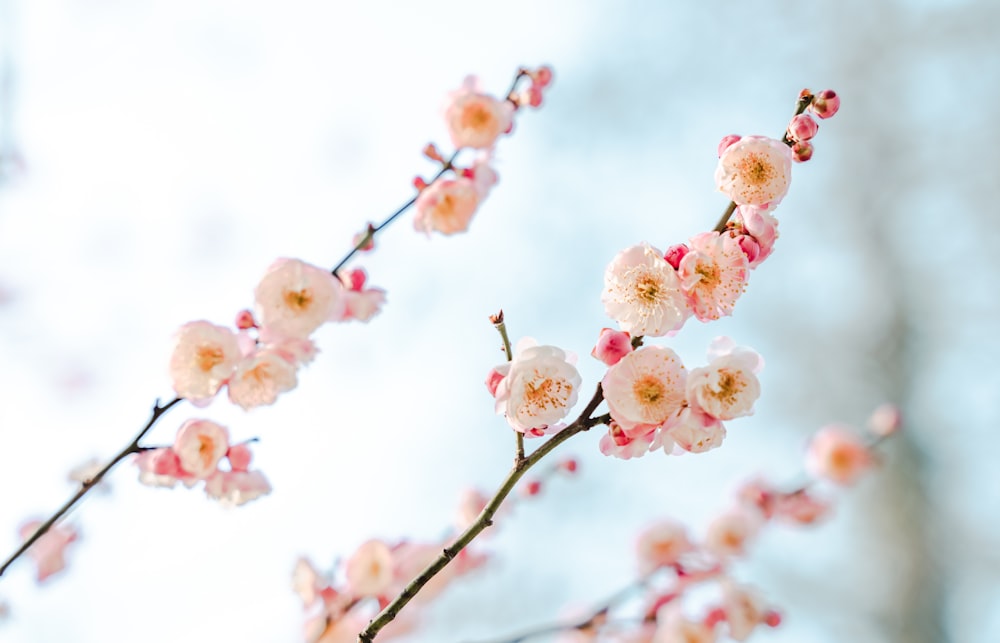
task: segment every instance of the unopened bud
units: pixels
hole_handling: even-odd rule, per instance
[[[665,253],[664,258],[675,270],[679,269],[679,265],[684,256],[690,251],[689,247],[684,244],[677,244],[668,248]]]
[[[727,148],[741,139],[742,138],[738,135],[733,134],[723,137],[718,146],[718,155],[720,158]]]
[[[235,326],[241,330],[245,330],[258,327],[251,311],[245,309],[238,313],[235,320]]]
[[[826,89],[817,93],[810,107],[815,114],[823,119],[829,118],[835,115],[839,109],[840,105],[840,97],[832,90]]]
[[[551,67],[547,66],[542,66],[529,73],[534,84],[534,85],[540,89],[549,86],[553,79],[553,73]]]
[[[818,130],[818,124],[810,115],[802,113],[797,115],[792,118],[788,126],[787,131],[789,138],[799,141],[807,141],[813,138],[816,134]]]
[[[814,149],[811,143],[804,141],[796,142],[792,147],[793,157],[794,162],[805,162],[811,159],[813,155]]]
[[[428,143],[425,147],[422,152],[424,156],[433,161],[444,163],[445,162],[444,158],[440,153],[436,146],[432,143]]]

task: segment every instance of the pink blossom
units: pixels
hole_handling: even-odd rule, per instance
[[[798,141],[792,145],[791,150],[793,157],[793,161],[800,163],[808,161],[811,159],[814,153],[814,147],[812,143],[807,141]]]
[[[529,339],[520,343],[509,368],[508,375],[497,385],[495,409],[498,414],[504,414],[512,427],[517,431],[526,432],[536,428],[543,428],[556,423],[565,417],[576,402],[582,380],[579,373],[565,352],[557,347],[535,345],[534,340]]]
[[[622,330],[634,336],[662,336],[679,329],[690,314],[687,301],[676,272],[658,249],[644,243],[620,252],[609,265],[604,276],[604,289],[601,296],[607,314],[618,322]]]
[[[668,348],[655,346],[646,346],[626,355],[616,364],[609,368],[602,381],[603,392],[612,417],[628,436],[642,435],[650,432],[680,410],[684,402],[686,373],[684,366],[675,352]]]
[[[789,137],[797,141],[807,141],[813,138],[816,134],[818,130],[818,123],[809,115],[804,113],[796,115],[792,118],[788,126],[787,131]]]
[[[737,585],[731,582],[723,582],[723,594],[725,618],[728,625],[729,636],[735,641],[744,642],[751,634],[757,625],[766,623],[768,611],[757,593],[748,587]]]
[[[809,107],[816,115],[823,119],[829,118],[835,115],[839,109],[841,101],[840,97],[832,90],[826,89],[817,93]]]
[[[181,468],[180,461],[173,449],[168,447],[142,451],[136,455],[134,461],[139,469],[139,482],[147,486],[173,488],[178,481],[182,481],[188,486],[193,486],[197,481]]]
[[[741,139],[741,136],[733,134],[722,137],[718,145],[717,150],[717,154],[720,158],[726,150],[732,145]]]
[[[679,268],[680,262],[690,249],[686,244],[675,244],[668,248],[664,255],[664,259],[676,270]]]
[[[617,423],[612,421],[606,434],[599,439],[599,449],[603,455],[610,456],[626,460],[636,457],[641,457],[651,450],[654,440],[655,432],[651,432],[644,435],[639,435],[633,438],[626,435]]]
[[[73,528],[64,524],[58,524],[51,527],[32,544],[27,553],[36,562],[36,579],[38,583],[42,583],[52,575],[64,569],[66,565],[65,554],[66,547],[77,539],[78,535]],[[19,535],[21,539],[26,541],[36,533],[44,522],[40,520],[32,520],[22,525],[19,530]]]
[[[708,366],[692,369],[687,378],[687,400],[690,405],[719,420],[729,420],[753,414],[753,403],[760,397],[760,384],[756,374],[763,369],[763,359],[752,349],[736,346],[729,337],[716,337],[708,352],[711,360]]]
[[[371,539],[360,545],[347,561],[345,565],[345,570],[347,581],[352,593],[357,596],[378,596],[384,594],[388,589],[393,580],[393,570],[394,566],[393,553],[385,543],[379,540]]]
[[[226,456],[230,463],[231,470],[239,472],[247,472],[252,459],[252,453],[247,442],[238,444],[231,445],[227,451]]]
[[[176,332],[169,370],[173,387],[178,396],[195,402],[206,401],[213,397],[233,373],[241,356],[235,333],[228,328],[214,325],[206,321],[194,321],[184,325]]]
[[[725,558],[742,555],[745,551],[748,543],[756,534],[762,521],[758,513],[747,511],[743,506],[731,510],[717,517],[709,523],[705,537],[704,548],[720,558]]]
[[[602,328],[597,343],[592,351],[591,355],[602,362],[609,366],[613,366],[625,355],[633,351],[630,335],[626,332],[622,331],[618,331],[608,328]]]
[[[681,610],[681,605],[674,603],[661,610],[657,617],[657,627],[651,643],[715,643],[717,639],[714,629],[704,623],[688,619]]]
[[[681,523],[667,518],[647,528],[640,534],[637,544],[637,552],[640,569],[643,574],[647,574],[660,567],[669,566],[676,564],[683,553],[692,550],[692,546],[688,538],[685,526]]]
[[[774,516],[786,522],[804,525],[813,524],[830,514],[831,506],[829,502],[819,498],[805,490],[800,490],[792,493],[778,494],[774,497],[772,505]]]
[[[229,384],[229,399],[246,410],[259,406],[273,404],[280,393],[289,391],[297,385],[296,366],[282,357],[280,353],[265,348],[257,351],[245,358],[239,365]]]
[[[744,291],[748,277],[748,260],[738,242],[731,237],[714,231],[699,234],[690,239],[690,251],[681,260],[678,274],[681,286],[687,295],[690,308],[700,321],[712,321],[724,315],[731,315],[737,300]]]
[[[386,299],[386,294],[384,290],[377,288],[364,288],[367,277],[363,269],[358,268],[340,275],[346,289],[345,294],[345,308],[341,320],[355,319],[363,322],[367,322],[381,311]]]
[[[494,97],[478,92],[477,81],[474,77],[469,77],[460,89],[451,94],[445,110],[445,118],[451,140],[456,148],[466,147],[484,149],[492,147],[499,135],[508,130],[512,123],[513,107],[507,100],[499,100]]]
[[[867,424],[869,429],[875,436],[884,438],[898,431],[901,425],[902,421],[901,413],[898,407],[889,403],[885,403],[876,408],[868,420]]]
[[[274,353],[295,367],[312,363],[319,351],[312,339],[276,336],[266,330],[260,333],[260,339],[265,345],[263,349]],[[253,355],[253,349],[250,354]]]
[[[463,177],[452,179],[445,179],[436,181],[420,193],[415,203],[416,214],[414,220],[415,228],[428,234],[433,231],[448,235],[466,231],[480,201],[480,193],[476,183],[471,179]]]
[[[292,578],[292,588],[301,599],[304,606],[308,607],[320,600],[320,591],[328,584],[310,560],[301,556],[296,562]]]
[[[509,363],[505,364],[499,365],[491,369],[487,376],[485,383],[488,390],[493,397],[496,397],[499,385],[508,374],[510,369]]]
[[[197,479],[205,479],[216,471],[218,463],[225,455],[229,448],[228,429],[209,420],[192,419],[185,422],[179,429],[172,448],[177,455],[181,468],[191,476]]]
[[[345,306],[341,284],[330,272],[296,259],[278,259],[268,270],[255,290],[255,306],[260,326],[273,334],[291,338],[306,338],[328,319],[340,317]]]
[[[745,236],[736,237],[740,240],[741,248],[745,249],[742,241],[748,236],[755,242],[756,251],[753,257],[748,256],[749,268],[753,269],[759,265],[772,253],[774,245],[779,235],[777,219],[766,210],[753,206],[738,206],[734,218],[737,228],[743,231]]]
[[[490,499],[488,496],[477,489],[467,488],[462,492],[454,525],[456,530],[460,532],[465,530],[476,521],[479,515],[486,506]]]
[[[808,471],[814,476],[830,480],[841,485],[853,484],[863,473],[873,466],[874,461],[870,450],[850,427],[833,424],[820,429],[813,437],[807,450],[805,464]]]
[[[790,149],[781,141],[761,136],[747,136],[732,144],[721,154],[715,174],[715,181],[719,190],[728,195],[730,199],[738,205],[760,205],[779,202],[788,191],[791,177],[792,155]]]
[[[463,171],[463,175],[472,180],[480,201],[484,200],[488,195],[493,186],[497,184],[498,180],[498,175],[491,165],[492,159],[490,153],[481,153],[477,158],[472,167]]]
[[[685,407],[674,416],[667,420],[663,427],[663,431],[683,450],[693,453],[701,453],[720,447],[727,433],[721,421],[694,408]],[[694,369],[691,374],[695,374],[698,369]]]
[[[209,497],[228,505],[239,506],[268,494],[272,491],[272,487],[264,475],[258,471],[235,471],[218,471],[205,481],[205,491]]]

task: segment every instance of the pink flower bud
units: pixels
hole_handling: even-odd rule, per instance
[[[553,73],[551,67],[547,66],[542,66],[530,73],[534,85],[540,89],[549,86],[553,79]]]
[[[532,107],[537,108],[541,106],[543,100],[543,96],[541,88],[535,85],[532,85],[522,93],[523,97],[520,103],[529,105]]]
[[[364,270],[359,268],[350,271],[344,275],[343,281],[350,291],[358,292],[362,291],[366,280],[367,276]]]
[[[428,143],[422,151],[423,155],[427,158],[433,161],[444,163],[444,159],[437,148],[433,143]]]
[[[805,162],[811,159],[813,155],[813,147],[811,143],[802,141],[796,143],[792,146],[793,158],[794,162]]]
[[[761,251],[761,247],[758,241],[751,236],[747,235],[742,235],[738,237],[738,242],[741,249],[747,257],[748,262],[752,264],[758,257]]]
[[[541,489],[541,482],[536,480],[529,482],[522,487],[522,492],[525,496],[530,497],[536,496],[540,493]]]
[[[720,158],[725,150],[733,144],[740,140],[741,137],[738,135],[726,135],[720,142],[718,148],[718,155]]]
[[[564,461],[559,464],[559,468],[564,471],[571,474],[576,472],[578,469],[578,462],[574,459],[571,458]]]
[[[245,443],[242,443],[230,446],[227,454],[232,470],[246,472],[251,462],[252,456],[249,446]]]
[[[237,314],[235,321],[235,326],[241,330],[247,330],[251,328],[255,328],[258,327],[251,311],[244,309]]]
[[[782,619],[780,613],[772,610],[765,613],[763,622],[768,626],[772,628],[775,628],[781,625]]]
[[[819,92],[810,105],[810,109],[818,116],[823,119],[829,118],[835,115],[839,109],[840,105],[840,97],[832,90],[827,89]]]
[[[663,258],[676,270],[679,269],[680,262],[690,249],[686,244],[677,244],[668,248]]]
[[[807,141],[814,137],[818,130],[818,123],[809,115],[804,113],[796,115],[792,118],[787,129],[788,136],[793,139],[799,141]]]
[[[487,388],[492,396],[496,397],[496,390],[500,383],[506,376],[495,368],[489,372],[485,382]]]
[[[418,191],[422,191],[428,187],[427,182],[421,177],[418,176],[413,179],[412,183]]]
[[[879,437],[886,437],[896,432],[901,425],[901,414],[897,406],[889,403],[885,403],[874,410],[868,421],[868,427],[873,434]]]
[[[608,328],[602,328],[596,345],[592,351],[591,355],[609,366],[617,364],[622,358],[633,350],[629,333],[618,331]]]

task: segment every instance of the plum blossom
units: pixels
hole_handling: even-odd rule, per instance
[[[272,488],[265,476],[260,471],[247,471],[233,470],[231,471],[216,471],[205,483],[206,494],[211,498],[217,500],[226,505],[239,506],[270,493]]]
[[[760,384],[756,374],[763,369],[763,361],[759,354],[749,348],[739,347],[728,337],[717,337],[710,346],[709,353],[710,362],[707,366],[692,369],[687,378],[687,400],[689,404],[713,418],[725,420],[751,415],[753,411],[753,404],[760,395]]]
[[[470,75],[459,90],[451,93],[445,109],[445,118],[451,140],[456,148],[468,147],[478,149],[484,149],[492,147],[499,136],[512,126],[513,106],[509,101],[501,100],[480,92],[477,79]]]
[[[147,486],[173,488],[180,480],[188,486],[193,486],[197,481],[184,471],[181,467],[177,453],[170,447],[163,448],[149,449],[142,451],[136,455],[134,461],[139,470],[139,482]]]
[[[393,554],[388,545],[379,540],[371,539],[362,544],[347,561],[345,565],[345,571],[348,585],[352,593],[357,596],[378,596],[384,594],[392,584],[394,564]]]
[[[217,470],[218,463],[226,454],[229,448],[229,436],[226,428],[210,420],[192,419],[182,424],[177,433],[172,449],[177,456],[180,467],[194,479],[205,479]]]
[[[866,471],[874,465],[874,460],[869,449],[850,427],[833,424],[820,429],[813,437],[808,448],[805,461],[806,469],[814,476],[826,479],[841,485],[851,485]]]
[[[504,415],[515,430],[526,433],[556,424],[566,416],[577,400],[582,379],[571,359],[563,350],[553,346],[540,346],[530,339],[525,339],[519,343],[513,359],[507,367],[506,375],[496,387],[496,412]]]
[[[266,347],[246,357],[239,365],[229,384],[229,399],[246,410],[259,406],[273,404],[280,393],[289,391],[297,385],[296,366],[283,357],[278,351]]]
[[[767,622],[769,613],[758,594],[750,588],[728,581],[723,583],[723,594],[725,618],[728,625],[729,636],[735,641],[744,642],[751,634],[757,625]]]
[[[684,402],[686,373],[684,366],[675,352],[668,348],[655,346],[646,346],[626,355],[616,364],[609,368],[602,381],[603,392],[612,417],[629,437],[649,433],[680,410]]]
[[[737,299],[743,294],[748,278],[748,260],[738,241],[729,236],[713,231],[699,234],[690,239],[690,251],[681,259],[677,273],[682,287],[688,298],[688,303],[694,314],[701,321],[710,321],[732,313]]]
[[[306,338],[328,319],[341,317],[345,303],[341,284],[330,272],[296,259],[279,259],[272,264],[255,290],[255,310],[259,325],[270,333],[292,338]]]
[[[365,288],[367,276],[363,269],[358,268],[341,274],[341,279],[346,289],[344,294],[345,304],[342,320],[355,319],[362,322],[367,322],[380,312],[386,300],[386,294],[383,289],[375,288]]]
[[[722,152],[715,174],[715,181],[719,190],[728,195],[730,199],[738,205],[760,205],[779,202],[788,191],[791,178],[792,156],[790,149],[781,141],[761,136],[746,136],[731,144]]]
[[[685,407],[669,419],[663,426],[663,430],[674,442],[679,448],[692,453],[701,453],[720,447],[727,433],[721,421],[695,408]],[[693,376],[698,369],[696,369],[691,372]]]
[[[676,520],[666,519],[648,527],[640,534],[637,544],[637,551],[641,572],[647,574],[660,567],[675,565],[683,554],[694,549],[688,538],[685,526]]]
[[[36,562],[36,579],[38,583],[42,583],[52,575],[64,569],[66,565],[65,554],[66,547],[77,539],[78,535],[72,527],[62,524],[52,526],[32,544],[27,553]],[[34,535],[43,524],[42,520],[32,520],[22,525],[19,530],[19,535],[22,540],[27,540]]]
[[[603,455],[615,457],[626,460],[636,457],[641,457],[653,448],[655,432],[652,432],[634,437],[627,436],[618,424],[612,420],[607,433],[599,439],[599,449]]]
[[[625,355],[633,351],[633,347],[631,343],[631,338],[628,333],[607,328],[602,328],[598,340],[591,354],[594,357],[609,366],[613,366]]]
[[[733,220],[737,230],[742,230],[743,234],[735,237],[747,256],[750,270],[756,268],[772,253],[775,242],[779,236],[777,220],[768,209],[745,205],[737,207]]]
[[[169,371],[174,390],[178,396],[196,403],[206,402],[213,397],[233,373],[241,356],[235,332],[225,327],[214,325],[206,321],[194,321],[184,325],[175,333],[172,355],[170,360]]]
[[[606,269],[604,280],[605,285],[601,297],[606,313],[618,322],[622,330],[634,336],[662,336],[679,329],[690,314],[687,301],[676,272],[658,249],[645,243],[625,249],[619,253]]]
[[[415,228],[428,234],[433,231],[448,235],[466,231],[478,207],[480,200],[480,190],[472,179],[465,177],[438,180],[420,192],[415,203],[416,214],[414,220]]]
[[[725,558],[742,555],[745,551],[747,544],[756,534],[761,523],[761,518],[758,513],[749,511],[743,507],[738,507],[718,516],[708,524],[704,542],[705,549],[721,558]]]

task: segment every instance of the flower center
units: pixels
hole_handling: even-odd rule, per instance
[[[721,280],[719,267],[714,263],[699,263],[695,271],[701,278],[699,281],[699,286],[707,288],[713,288],[719,284]]]
[[[748,184],[756,186],[761,186],[772,180],[775,176],[774,168],[769,164],[765,158],[758,154],[748,154],[739,164],[740,175]]]
[[[297,291],[291,290],[284,291],[284,300],[286,305],[293,310],[300,312],[307,310],[313,301],[313,296],[311,292],[307,287]]]
[[[714,387],[710,392],[711,397],[728,404],[734,404],[737,396],[746,386],[745,382],[735,373],[728,369],[720,369],[718,373],[718,379]]]
[[[646,406],[653,406],[663,399],[666,391],[664,384],[653,375],[647,375],[635,381],[633,388],[633,393],[636,399],[642,404]]]
[[[206,373],[210,371],[224,360],[224,352],[220,347],[213,345],[201,345],[196,350],[196,355],[195,359],[198,367],[201,371]]]
[[[462,120],[463,126],[474,129],[483,129],[491,122],[492,118],[491,114],[484,105],[478,104],[471,105],[464,111]]]
[[[658,301],[661,290],[661,285],[659,280],[650,275],[642,275],[636,280],[634,288],[636,297],[641,301],[647,304],[654,304]]]

